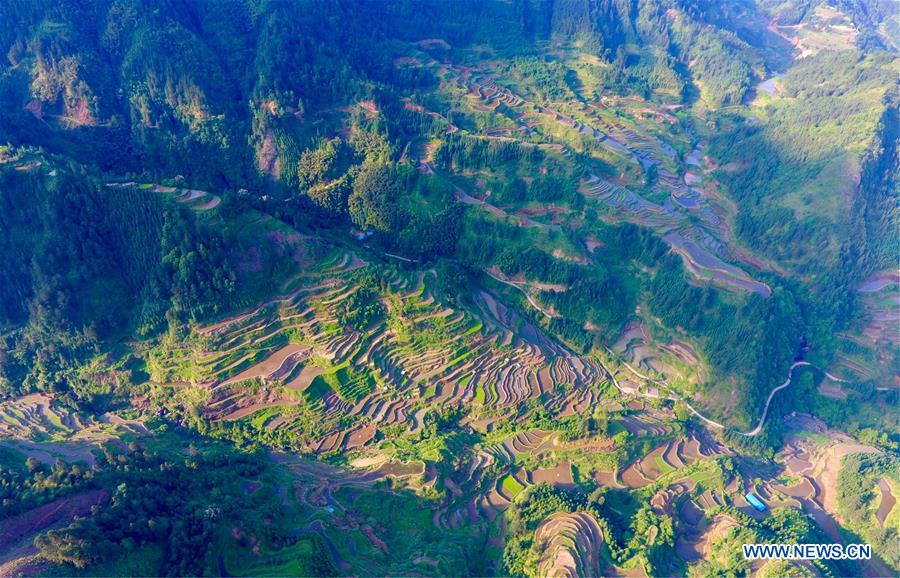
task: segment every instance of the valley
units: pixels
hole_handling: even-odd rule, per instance
[[[358,3],[346,0],[147,2],[41,0],[0,6],[0,41],[9,62],[0,65],[0,479],[0,574],[33,576],[162,575],[281,576],[884,576],[900,570],[898,430],[900,287],[897,259],[897,55],[888,38],[894,0],[875,0],[866,12],[851,3],[791,1],[491,1]],[[872,560],[744,560],[741,543],[871,543]]]

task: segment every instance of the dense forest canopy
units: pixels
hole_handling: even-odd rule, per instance
[[[714,105],[737,103],[768,66],[749,46],[750,34],[741,23],[755,7],[751,2],[730,3],[724,12],[716,3],[638,2],[634,0],[477,2],[446,4],[424,1],[392,3],[382,10],[380,3],[343,2],[338,0],[268,1],[253,5],[240,2],[55,2],[6,2],[1,17],[18,25],[6,27],[0,40],[4,52],[3,125],[14,143],[38,144],[110,167],[177,173],[208,183],[236,185],[254,177],[252,157],[245,143],[265,140],[267,130],[302,147],[308,143],[281,127],[283,112],[307,114],[369,95],[374,83],[409,88],[430,81],[426,77],[399,75],[392,63],[403,49],[399,42],[439,36],[452,46],[485,41],[505,55],[527,55],[549,40],[578,42],[579,49],[608,63],[606,86],[612,90],[631,89],[647,93],[660,87],[681,98],[692,79],[702,86],[702,97]],[[635,43],[654,47],[650,56],[630,54]],[[65,132],[48,130],[46,120],[65,127]]]
[[[40,328],[75,335],[76,349],[124,330],[146,335],[226,310],[237,281],[232,263],[221,251],[226,239],[182,210],[164,207],[146,190],[116,195],[97,184],[98,171],[139,175],[154,181],[175,175],[195,185],[250,191],[250,197],[279,199],[274,214],[294,225],[307,221],[344,222],[377,234],[383,247],[421,259],[456,258],[481,267],[497,266],[505,274],[571,285],[585,274],[535,247],[523,252],[471,234],[451,187],[403,167],[404,142],[419,135],[440,139],[433,159],[445,171],[485,170],[506,163],[547,164],[542,148],[445,131],[456,113],[422,115],[422,96],[438,87],[438,79],[426,67],[397,66],[411,42],[424,42],[448,63],[461,57],[465,46],[480,45],[511,64],[503,71],[533,88],[537,102],[588,101],[615,93],[710,109],[743,103],[757,82],[785,64],[772,48],[788,44],[765,19],[768,7],[786,24],[806,21],[818,10],[809,3],[773,7],[748,1],[729,3],[617,0],[474,2],[454,6],[423,0],[386,4],[315,0],[300,2],[62,2],[5,2],[1,43],[7,56],[0,90],[3,137],[13,146],[37,146],[93,167],[91,174],[72,167],[50,184],[17,175],[3,177],[12,235],[3,242],[17,256],[4,264],[3,322],[30,328],[16,343]],[[697,333],[721,379],[738,374],[761,389],[783,371],[803,333],[827,344],[827,333],[846,324],[854,312],[853,286],[891,262],[890,228],[897,218],[889,181],[896,156],[896,88],[891,88],[892,59],[870,29],[886,8],[838,3],[851,22],[874,38],[857,49],[826,53],[798,62],[781,80],[783,97],[759,110],[722,114],[710,146],[724,168],[716,173],[730,198],[741,206],[735,218],[735,237],[810,287],[811,297],[796,293],[795,279],[780,282],[793,305],[775,307],[773,354],[752,354],[772,361],[771,371],[730,360],[750,353],[743,330],[723,337],[698,319],[721,314],[741,324],[756,306],[741,299],[685,298],[692,289],[672,286],[681,275],[662,265],[649,286],[649,306],[668,325]],[[590,324],[613,332],[627,321],[627,303],[639,297],[608,271],[575,284],[579,289],[542,297],[564,314],[552,326],[580,349],[595,341],[564,319],[587,311]],[[498,181],[494,197],[508,203],[582,203],[576,184],[584,169],[575,168],[529,182],[508,175]],[[815,199],[829,184],[835,162],[856,166],[858,191],[844,207]],[[596,63],[592,77],[573,76],[562,60],[542,55],[546,45],[573,47],[573,55]],[[322,119],[358,101],[372,103],[350,115],[349,136],[325,130]],[[30,357],[20,352],[6,373],[23,380]],[[96,295],[122,295],[117,306],[97,308]]]
[[[898,2],[894,0],[11,0],[0,4],[0,528],[54,508],[71,515],[35,532],[26,546],[52,573],[211,574],[543,575],[572,568],[590,574],[746,575],[752,566],[730,553],[741,541],[827,541],[836,530],[815,520],[846,519],[845,531],[885,546],[895,539],[896,407],[900,377],[898,289]],[[873,563],[766,564],[762,575],[872,573],[898,569],[897,555],[881,553]],[[772,512],[758,515],[744,496],[756,490],[775,497]],[[829,485],[825,500],[794,481]]]

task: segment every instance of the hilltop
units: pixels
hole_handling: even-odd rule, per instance
[[[141,2],[41,0],[0,5],[0,228],[0,477],[0,572],[63,574],[531,575],[785,573],[722,553],[743,541],[826,541],[861,535],[879,549],[873,561],[798,564],[796,572],[875,575],[895,571],[897,468],[898,284],[896,254],[897,87],[889,1],[864,9],[852,2],[494,1],[363,3],[337,0]],[[761,514],[745,499],[749,491],[764,499],[770,510]]]

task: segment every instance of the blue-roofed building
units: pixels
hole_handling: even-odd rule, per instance
[[[747,493],[744,498],[757,510],[761,512],[765,511],[767,508],[765,504],[756,496],[752,493]]]

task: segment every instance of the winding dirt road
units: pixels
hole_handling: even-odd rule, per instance
[[[762,414],[755,428],[746,432],[736,432],[747,437],[754,437],[760,434],[765,423],[771,402],[777,392],[787,387],[791,384],[794,370],[798,367],[807,366],[817,369],[831,380],[842,383],[847,383],[847,380],[839,378],[806,361],[799,361],[792,364],[788,372],[788,376],[785,382],[771,390],[768,397]],[[671,399],[678,401],[684,404],[692,414],[699,418],[707,424],[718,429],[726,429],[723,424],[705,416],[695,409],[690,403],[670,389],[666,381],[654,379],[640,373],[623,360],[622,364],[637,377],[655,384],[666,389]],[[626,394],[614,379],[613,384],[621,391]],[[649,394],[640,394],[646,397],[654,397]],[[611,350],[607,348],[608,353],[615,355]]]
[[[756,427],[749,432],[737,432],[749,437],[754,437],[760,433],[764,425],[766,419],[770,404],[775,394],[779,391],[787,387],[791,384],[794,369],[803,366],[808,366],[817,369],[830,379],[837,382],[846,383],[847,381],[836,377],[806,361],[797,361],[790,367],[786,381],[782,384],[772,389],[768,397],[762,414]]]
[[[501,278],[493,273],[489,270],[485,269],[486,274],[495,280],[518,290],[523,293],[530,305],[542,313],[546,317],[552,319],[554,316],[542,308],[523,287],[510,281]]]

